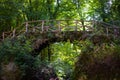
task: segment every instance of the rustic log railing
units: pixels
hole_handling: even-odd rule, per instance
[[[98,31],[101,29],[104,29],[104,31],[107,36],[112,32],[112,34],[116,35],[120,34],[120,27],[118,26],[103,22],[95,21],[89,21],[73,20],[40,20],[36,21],[28,21],[26,22],[21,26],[25,26],[23,28],[19,30],[15,29],[12,31],[7,32],[3,32],[1,36],[0,36],[2,39],[3,40],[8,37],[10,38],[14,38],[16,36],[22,34],[20,33],[25,33],[34,32],[32,33],[38,32],[42,32],[40,33],[47,32],[56,32],[71,31],[92,31],[94,32],[95,30]]]
[[[84,23],[85,25],[82,24],[81,20],[40,20],[38,21],[31,21],[25,22],[26,26],[26,32],[28,32],[28,28],[34,28],[34,32],[36,28],[37,29],[38,29],[43,32],[46,31],[53,31],[54,30],[63,31],[68,30],[66,31],[73,30],[71,31],[75,30],[73,31],[79,31],[83,30],[83,26],[85,26],[85,29],[88,30],[92,29],[93,27],[91,26],[95,24],[93,22],[95,21],[85,21]]]

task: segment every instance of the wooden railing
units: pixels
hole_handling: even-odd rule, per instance
[[[90,21],[74,20],[39,20],[37,21],[28,21],[22,24],[23,27],[21,29],[17,29],[17,28],[12,31],[7,32],[3,32],[1,36],[0,35],[1,39],[2,40],[3,40],[8,37],[10,38],[14,38],[14,37],[23,33],[27,33],[31,32],[35,33],[36,32],[42,32],[40,33],[47,32],[56,32],[71,31],[94,31],[92,32],[97,31],[101,30],[99,29],[103,29],[103,30],[107,36],[111,33],[115,35],[118,35],[116,34],[120,33],[120,27],[115,25],[112,25],[108,23],[96,21]]]
[[[90,27],[92,30],[92,25],[94,25],[94,21],[85,21],[83,26],[82,22],[84,21],[78,20],[40,20],[38,21],[31,21],[25,22],[26,28],[26,32],[28,32],[30,28],[33,28],[33,31],[37,30],[35,29],[40,29],[38,30],[43,32],[46,31],[55,31],[53,30],[62,31],[67,31],[65,30],[70,31],[68,30],[72,31],[70,30],[74,31],[73,30],[75,31],[79,31],[83,30],[84,27],[86,30],[90,30]]]

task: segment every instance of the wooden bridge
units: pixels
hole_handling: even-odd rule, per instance
[[[43,33],[47,32],[51,32],[55,34],[61,32],[70,31],[68,32],[73,31],[79,32],[82,31],[90,31],[94,32],[103,31],[107,36],[112,34],[113,35],[118,36],[120,33],[120,27],[118,26],[103,22],[95,21],[90,21],[74,20],[40,20],[36,21],[28,21],[24,23],[19,27],[18,27],[12,31],[7,32],[3,32],[1,36],[0,35],[0,40],[4,40],[6,38],[13,38],[18,36],[24,33],[27,34],[31,33],[35,34],[33,33],[38,33],[40,35]]]
[[[39,20],[37,21],[28,21],[24,23],[19,27],[18,27],[12,31],[7,32],[3,32],[1,36],[0,35],[0,40],[3,41],[7,38],[8,38],[12,39],[17,38],[22,35],[23,35],[31,39],[31,42],[32,40],[34,45],[33,49],[34,48],[32,52],[33,55],[35,55],[39,54],[40,51],[45,48],[49,46],[49,44],[53,43],[57,41],[57,42],[62,41],[67,41],[69,39],[71,41],[84,39],[85,38],[92,33],[93,34],[98,32],[107,36],[112,35],[115,37],[113,38],[120,37],[120,27],[118,26],[103,22],[95,21],[90,21],[74,20]],[[29,37],[33,36],[34,38],[32,39]],[[49,58],[50,60],[50,55],[48,52]]]

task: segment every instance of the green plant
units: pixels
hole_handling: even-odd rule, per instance
[[[55,43],[51,45],[52,47],[52,49],[51,50],[53,54],[52,55],[52,60],[51,65],[55,68],[56,72],[60,79],[71,79],[74,66],[74,62],[75,62],[77,57],[81,51],[79,46],[77,46],[77,43],[79,42],[75,41],[74,43],[70,43],[69,39],[67,42],[63,42]]]
[[[29,69],[29,68],[33,68],[34,66],[33,67],[34,62],[34,58],[30,55],[30,53],[32,50],[31,44],[30,41],[25,40],[27,41],[23,42],[19,41],[21,40],[13,40],[7,39],[1,43],[0,46],[0,66],[2,64],[6,65],[10,63],[11,61],[15,63],[19,68],[21,71],[21,76],[22,76],[27,73],[25,71]]]
[[[90,46],[89,44],[88,45],[89,41],[84,41],[81,43],[83,43],[85,48],[83,48],[83,50],[81,54],[79,55],[78,60],[75,65],[74,76],[74,80],[80,80],[78,79],[87,80],[115,80],[113,79],[119,80],[120,78],[118,75],[119,73],[120,75],[120,65],[118,64],[120,64],[119,60],[120,62],[120,49],[119,51],[120,46],[119,44],[113,43],[108,43],[110,42],[106,43],[101,43],[101,45],[95,45],[91,48],[89,47],[94,44],[92,42]]]

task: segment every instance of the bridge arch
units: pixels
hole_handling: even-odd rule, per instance
[[[110,42],[112,39],[112,37],[102,34],[98,35],[94,35],[93,33],[89,31],[90,32],[86,31],[88,32],[80,31],[76,31],[78,32],[73,31],[70,31],[66,32],[58,33],[57,35],[53,33],[51,33],[52,37],[50,38],[47,37],[42,39],[36,39],[34,42],[34,48],[31,54],[34,56],[40,55],[38,54],[44,49],[48,47],[48,51],[49,49],[48,54],[48,60],[50,60],[51,54],[50,52],[49,54],[50,49],[49,48],[50,45],[55,43],[58,42],[67,42],[68,40],[72,43],[75,41],[81,41],[81,40],[85,41],[87,39],[91,41],[96,45],[97,44],[101,44],[103,42]],[[47,35],[49,33],[44,33],[44,35]]]

